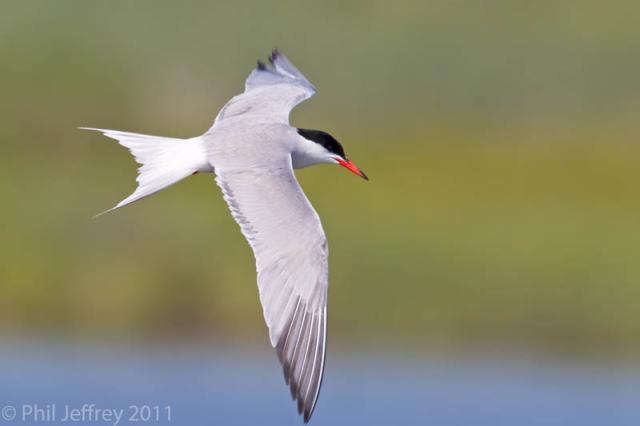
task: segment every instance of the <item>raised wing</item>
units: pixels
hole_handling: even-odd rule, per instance
[[[269,58],[269,63],[265,64],[259,61],[256,69],[254,69],[245,82],[245,91],[241,94],[234,97],[223,107],[216,118],[212,128],[223,123],[240,119],[245,124],[252,123],[281,123],[288,124],[290,111],[297,105],[315,94],[316,89],[292,63],[279,50],[274,50]]]
[[[323,375],[326,346],[328,267],[327,258],[328,254],[326,238],[318,216],[296,180],[291,164],[290,156],[286,156],[273,167],[268,168],[234,169],[227,170],[216,168],[217,182],[234,217],[252,248],[256,259],[259,292],[265,320],[269,329],[271,344],[275,347],[284,371],[285,380],[298,404],[298,412],[304,415],[304,421],[308,421],[315,407]]]

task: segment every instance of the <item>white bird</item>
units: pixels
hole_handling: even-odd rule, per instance
[[[188,139],[169,138],[95,128],[81,128],[99,131],[128,148],[140,165],[137,189],[108,212],[148,196],[198,172],[213,172],[231,212],[252,249],[255,256],[260,299],[271,342],[283,367],[285,379],[305,423],[309,421],[315,407],[323,377],[326,349],[327,319],[328,259],[327,241],[319,218],[296,180],[293,170],[316,164],[338,164],[367,180],[367,176],[347,158],[340,143],[329,134],[321,131],[295,128],[289,124],[289,114],[294,107],[315,94],[316,89],[282,53],[274,49],[267,64],[260,62],[246,80],[244,92],[232,98],[219,112],[212,127],[203,135]]]

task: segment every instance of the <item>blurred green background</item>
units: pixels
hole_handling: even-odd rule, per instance
[[[1,232],[0,261],[0,332],[12,335],[70,335],[82,338],[221,339],[267,342],[257,295],[253,257],[210,176],[197,175],[149,199],[93,221],[91,217],[132,192],[137,168],[126,149],[99,135],[75,130],[82,125],[177,137],[192,137],[206,130],[225,101],[240,91],[257,58],[265,58],[274,46],[281,48],[318,88],[318,95],[293,111],[292,125],[327,130],[341,140],[349,156],[372,177],[368,184],[332,166],[298,171],[303,187],[322,218],[331,245],[330,338],[339,347],[376,347],[384,341],[403,353],[508,348],[543,353],[634,359],[640,352],[640,203],[637,183],[640,179],[640,4],[630,1],[599,2],[515,1],[295,2],[25,1],[3,0],[0,6],[0,158]]]

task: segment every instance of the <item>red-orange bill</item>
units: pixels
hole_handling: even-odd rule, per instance
[[[350,161],[348,160],[343,160],[339,158],[336,159],[339,164],[358,176],[359,176],[368,181],[369,180],[366,174]]]

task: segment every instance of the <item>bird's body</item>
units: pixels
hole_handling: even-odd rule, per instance
[[[244,93],[234,97],[220,111],[212,127],[204,135],[184,140],[97,129],[130,149],[140,165],[137,190],[111,210],[141,199],[197,172],[214,172],[219,186],[233,216],[254,252],[258,276],[258,288],[271,343],[275,347],[293,396],[306,423],[314,410],[323,375],[326,346],[328,270],[328,251],[326,238],[319,218],[296,180],[293,169],[323,163],[339,164],[365,178],[365,174],[347,160],[339,143],[327,133],[296,128],[289,125],[288,118],[291,109],[315,93],[315,87],[280,53],[274,50],[268,66],[260,63],[247,79]]]

